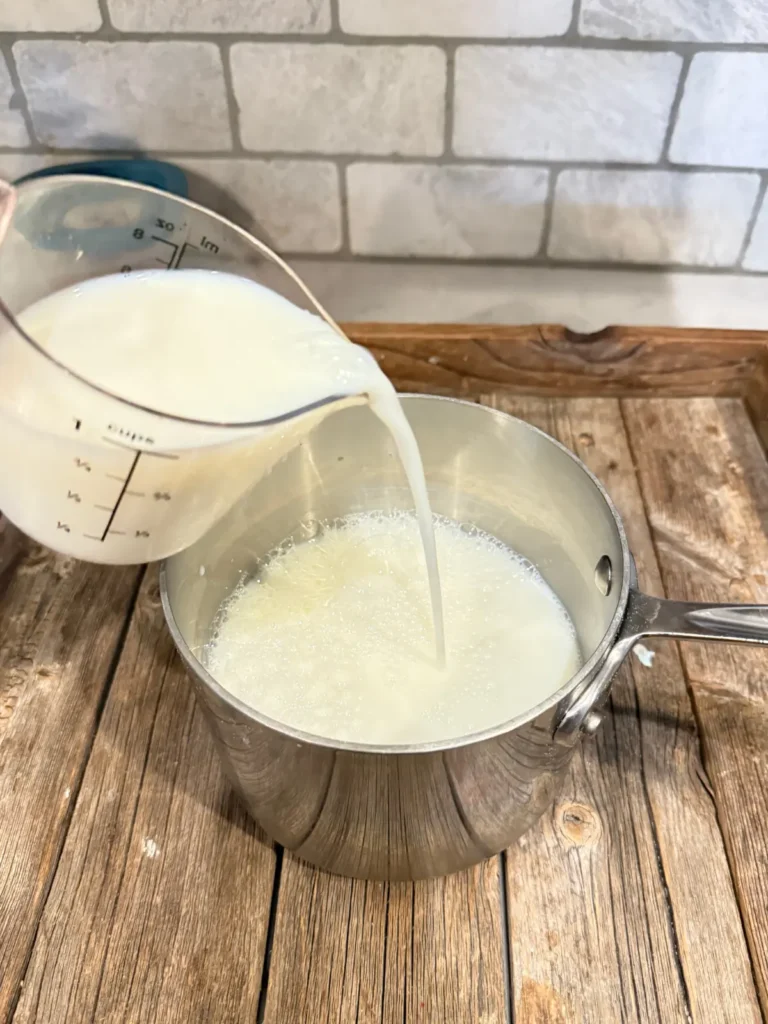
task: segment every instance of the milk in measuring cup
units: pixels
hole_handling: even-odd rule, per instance
[[[393,434],[415,498],[429,573],[438,649],[443,649],[440,594],[429,504],[417,445],[392,387],[369,353],[340,336],[329,324],[259,284],[234,275],[206,270],[159,270],[107,276],[78,284],[36,302],[17,317],[23,330],[62,365],[56,366],[6,324],[0,334],[0,427],[4,441],[0,454],[0,509],[36,540],[77,558],[114,564],[150,561],[188,547],[316,423],[339,406],[332,404],[274,426],[253,426],[338,395],[345,402],[368,401]],[[93,388],[63,371],[61,366],[84,378]]]

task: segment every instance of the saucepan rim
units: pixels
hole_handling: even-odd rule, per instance
[[[512,732],[558,706],[570,694],[580,690],[588,682],[611,648],[625,617],[631,582],[631,557],[621,517],[602,483],[577,456],[558,440],[530,423],[497,409],[462,399],[426,394],[404,393],[399,395],[400,399],[443,402],[483,409],[487,414],[500,420],[514,420],[558,448],[573,461],[591,482],[609,509],[619,537],[622,559],[619,596],[615,612],[603,637],[581,668],[556,692],[526,711],[489,728],[450,739],[418,744],[372,744],[330,739],[297,729],[256,710],[225,689],[192,652],[179,629],[172,609],[167,580],[168,564],[175,556],[163,561],[160,568],[160,593],[165,618],[175,644],[188,670],[208,689],[233,710],[256,724],[302,744],[358,754],[385,755],[397,754],[410,755],[444,752],[484,742]]]

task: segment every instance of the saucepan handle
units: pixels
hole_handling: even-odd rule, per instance
[[[597,709],[609,691],[614,675],[636,642],[645,637],[657,636],[705,641],[743,642],[768,646],[768,605],[716,604],[673,601],[650,596],[631,589],[625,618],[616,640],[594,677],[572,696],[558,717],[553,737],[559,742],[572,744],[581,734],[594,732],[600,723],[601,717]]]

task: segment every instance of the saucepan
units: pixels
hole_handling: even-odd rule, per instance
[[[590,471],[564,446],[529,424],[490,408],[448,398],[403,395],[402,403],[420,446],[434,511],[488,531],[531,560],[568,609],[578,636],[583,666],[566,684],[521,715],[480,732],[436,744],[380,746],[329,740],[272,720],[228,693],[206,669],[206,649],[215,631],[220,607],[239,582],[257,572],[266,554],[289,536],[299,541],[314,536],[323,522],[364,510],[411,508],[411,497],[391,438],[367,407],[351,407],[328,418],[194,546],[167,560],[161,571],[161,592],[167,621],[206,714],[225,772],[249,811],[267,833],[298,856],[331,872],[369,879],[409,880],[449,873],[469,866],[511,845],[551,805],[580,738],[597,730],[612,678],[636,640],[654,636],[768,644],[768,606],[684,604],[639,593],[623,524],[607,493]],[[516,686],[513,666],[508,685]]]

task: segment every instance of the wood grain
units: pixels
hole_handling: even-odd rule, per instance
[[[14,1022],[176,1022],[243,1021],[256,1019],[275,859],[273,849],[238,804],[222,776],[208,732],[161,616],[155,570],[148,572],[84,778],[33,952]]]
[[[265,1024],[295,1024],[318,1021],[353,1021],[365,1024],[427,1024],[465,1021],[480,1024],[504,1024],[508,1017],[502,889],[499,858],[493,858],[473,870],[426,882],[393,884],[364,882],[326,875],[286,855],[280,889],[266,1001]]]
[[[352,338],[373,350],[383,368],[401,391],[429,392],[475,398],[504,386],[520,393],[556,396],[651,394],[682,395],[718,394],[748,396],[754,401],[757,418],[765,418],[765,397],[768,392],[768,336],[765,332],[613,327],[586,336],[556,325],[522,326],[358,323],[344,325]]]
[[[633,656],[621,681],[613,691],[614,727],[620,731],[619,749],[638,750],[643,799],[647,804],[665,890],[669,896],[668,916],[680,962],[691,1015],[694,1022],[743,1022],[761,1020],[744,934],[709,782],[702,768],[696,722],[676,646],[662,641],[646,645],[654,650],[653,666],[648,668]],[[549,412],[538,421],[571,447],[603,481],[622,514],[642,586],[652,593],[663,594],[662,582],[619,404],[610,400],[575,400],[547,403]],[[647,440],[639,437],[636,444],[647,448]]]
[[[516,1019],[577,1021],[592,1024],[607,1021],[686,1021],[692,1010],[677,955],[663,873],[657,857],[654,820],[647,801],[637,704],[631,677],[626,673],[616,682],[606,719],[595,740],[578,750],[561,795],[551,812],[507,853],[510,943]],[[617,402],[589,402],[570,417],[572,402],[509,398],[496,394],[493,405],[523,416],[575,448],[579,433],[594,439],[603,429],[599,419],[618,415]],[[701,1019],[724,1020],[715,1016]]]
[[[26,964],[63,841],[100,710],[102,698],[121,639],[138,575],[135,569],[116,570],[84,565],[42,550],[31,543],[20,545],[15,570],[0,590],[0,1021],[11,1011],[17,999]]]
[[[768,541],[764,532],[768,471],[763,453],[739,402],[704,398],[683,403],[628,400],[623,405],[665,585],[674,596],[692,600],[767,601]],[[768,747],[766,653],[745,646],[684,644],[680,648],[700,726],[704,763],[713,791],[743,917],[764,1013],[768,1013],[768,883],[765,869],[768,846]]]
[[[558,803],[513,849],[465,873],[416,885],[373,883],[330,877],[274,850],[234,801],[162,622],[153,572],[146,579],[127,634],[137,571],[90,568],[40,551],[0,521],[0,1020],[57,1024],[229,1021],[505,1024],[590,1024],[597,1021],[741,1024],[768,1017],[768,755],[765,654],[740,648],[682,645],[655,643],[652,669],[632,659],[615,687],[603,731],[577,755]],[[768,335],[753,333],[610,329],[585,338],[556,327],[352,325],[353,336],[373,349],[400,388],[477,398],[524,415],[568,443],[604,480],[623,513],[642,582],[650,590],[695,599],[768,600],[768,470],[744,406],[768,438]]]

